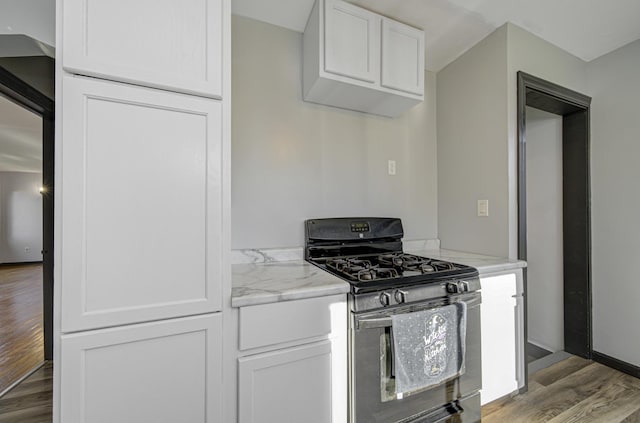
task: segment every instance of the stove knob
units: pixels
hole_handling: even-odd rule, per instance
[[[447,292],[453,294],[457,294],[461,292],[462,291],[460,286],[456,282],[446,283],[446,288]]]
[[[394,294],[395,299],[397,303],[401,304],[406,302],[407,294],[408,294],[407,291],[397,290],[396,290]]]
[[[379,300],[382,305],[385,306],[385,307],[390,305],[390,298],[391,298],[390,294],[386,292],[382,292],[379,297]]]

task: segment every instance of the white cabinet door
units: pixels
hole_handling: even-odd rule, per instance
[[[62,60],[64,69],[70,72],[214,97],[222,97],[223,6],[230,7],[226,0],[62,0],[63,20]]]
[[[384,18],[382,22],[382,58],[381,85],[385,87],[419,95],[424,95],[424,32],[406,25]]]
[[[379,81],[380,16],[340,0],[325,0],[324,28],[325,58],[325,71],[352,78],[374,83]]]
[[[221,243],[222,127],[221,104],[214,100],[80,77],[65,76],[63,80],[63,125],[62,160],[55,165],[62,167],[62,193],[61,210],[64,233],[61,247],[62,289],[61,306],[63,333],[216,311],[221,309],[222,250]]]
[[[482,403],[485,404],[508,394],[518,389],[517,374],[517,332],[517,303],[516,299],[517,291],[516,274],[508,274],[481,278],[482,290],[481,320],[482,332]]]
[[[323,341],[312,344],[245,357],[239,359],[239,423],[266,423],[304,421],[306,423],[332,423],[331,341]]]
[[[221,394],[220,389],[222,320],[219,314],[185,318],[65,335],[61,339],[60,375],[61,397],[60,401],[61,423],[139,423],[143,422],[164,423],[188,422],[193,423],[217,423],[221,421]]]

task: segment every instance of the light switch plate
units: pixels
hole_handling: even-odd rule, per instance
[[[478,200],[477,203],[477,216],[480,217],[488,217],[489,215],[489,204],[488,200]]]
[[[396,175],[396,161],[394,160],[388,160],[388,174],[391,175]]]

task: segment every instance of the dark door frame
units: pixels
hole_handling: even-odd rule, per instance
[[[564,277],[564,323],[565,351],[588,359],[592,357],[591,262],[590,173],[590,97],[522,72],[518,72],[518,98],[517,102],[518,136],[518,255],[520,259],[527,260],[526,168],[526,107],[528,106],[563,116],[562,164],[563,168],[563,255]],[[524,304],[525,324],[525,343],[528,338],[527,329],[527,300]],[[525,296],[527,291],[527,279],[525,270],[524,285]]]
[[[46,190],[42,193],[43,203],[43,307],[44,356],[45,360],[53,360],[53,268],[54,246],[54,145],[55,135],[54,123],[55,105],[54,101],[29,85],[4,68],[0,66],[0,93],[17,104],[41,116],[43,121],[42,133],[43,137],[43,186]]]

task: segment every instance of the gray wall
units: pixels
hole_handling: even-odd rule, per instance
[[[42,201],[39,189],[42,183],[42,175],[38,173],[6,172],[0,172],[0,263],[11,263],[37,261],[41,261],[42,239]]]
[[[55,0],[3,0],[0,3],[0,34],[25,34],[52,46],[55,46]]]
[[[591,133],[592,197],[593,289],[593,342],[594,350],[633,364],[640,367],[640,308],[637,303],[640,298],[640,284],[636,267],[640,253],[640,224],[638,224],[640,168],[637,161],[640,156],[640,110],[637,102],[640,97],[640,41],[636,41],[588,64],[589,87],[592,95]]]
[[[390,119],[303,102],[301,96],[302,34],[246,18],[234,16],[232,38],[232,245],[233,249],[302,246],[304,242],[303,223],[306,218],[368,215],[395,216],[403,219],[406,239],[432,239],[437,237],[437,190],[435,98],[435,75],[425,72],[426,101],[398,118]],[[387,162],[390,158],[397,161],[397,176],[387,175]]]
[[[527,155],[526,160],[527,182],[527,263],[528,341],[553,352],[563,350],[564,346],[563,268],[562,173],[562,116],[527,107],[526,114],[526,133]]]
[[[579,91],[586,91],[586,64],[581,60],[512,24],[508,23],[499,28],[437,74],[437,100],[438,146],[439,236],[444,247],[501,256],[517,257],[517,118],[516,114],[517,86],[517,71],[523,71]],[[487,219],[476,217],[476,203],[477,199],[489,199],[490,215]]]
[[[508,253],[510,257],[517,258],[517,128],[517,72],[522,71],[573,90],[587,94],[586,62],[515,25],[508,23],[507,27],[508,33],[508,77],[507,81],[508,103],[508,130],[507,134],[508,142],[508,150],[507,159],[509,186],[509,238]]]
[[[593,330],[594,350],[640,366],[640,330],[634,322],[640,320],[637,301],[640,296],[640,287],[632,265],[640,254],[640,229],[635,211],[640,207],[636,184],[640,177],[640,168],[636,163],[640,153],[640,121],[637,103],[640,93],[640,41],[635,42],[588,64],[512,24],[506,24],[437,74],[439,198],[439,237],[444,247],[515,257],[517,253],[517,165],[516,74],[521,70],[593,97],[591,119],[592,147],[592,226]],[[485,220],[475,217],[475,200],[489,198],[491,216]],[[500,221],[492,221],[492,216],[497,216]]]
[[[504,25],[437,74],[438,193],[438,232],[442,247],[459,250],[502,256],[507,256],[508,232],[508,213],[507,146],[506,138],[507,116],[507,60],[506,53],[507,31]],[[478,199],[489,199],[489,217],[477,217],[476,211]]]

